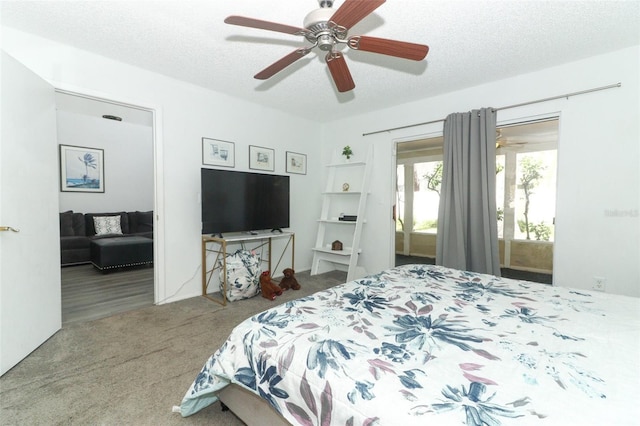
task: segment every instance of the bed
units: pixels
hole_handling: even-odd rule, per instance
[[[249,407],[249,418],[242,419],[248,424],[266,424],[269,413],[283,424],[318,425],[393,425],[456,424],[479,425],[521,424],[639,424],[640,412],[637,393],[640,382],[640,299],[508,279],[428,265],[405,265],[328,289],[267,310],[238,324],[222,347],[209,358],[186,393],[180,407],[181,416],[189,416],[226,395],[238,410]]]

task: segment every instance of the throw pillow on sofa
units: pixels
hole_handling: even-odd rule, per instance
[[[96,231],[96,235],[121,234],[123,234],[121,227],[120,220],[120,216],[97,216],[93,218],[94,220],[94,226]]]
[[[94,217],[103,217],[120,216],[120,225],[122,233],[126,235],[130,233],[129,221],[127,212],[98,212],[96,213],[85,213],[84,216],[86,230],[86,234],[88,237],[92,237],[96,236]]]

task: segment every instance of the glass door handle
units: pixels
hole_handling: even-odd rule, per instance
[[[9,226],[0,226],[0,232],[6,231],[19,232],[19,229],[14,228]]]

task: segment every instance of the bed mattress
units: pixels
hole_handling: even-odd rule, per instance
[[[181,405],[182,416],[189,416],[217,400],[216,393],[232,382],[259,396],[291,424],[356,425],[393,425],[456,424],[479,425],[521,424],[639,424],[640,415],[636,392],[640,379],[640,299],[501,278],[429,265],[406,265],[337,286],[273,308],[252,317],[238,325],[221,348],[212,354],[186,393]]]

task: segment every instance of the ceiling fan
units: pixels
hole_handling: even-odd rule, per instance
[[[303,22],[303,27],[298,27],[239,16],[230,16],[225,19],[224,23],[247,27],[261,29],[302,36],[313,45],[298,48],[256,74],[254,78],[262,80],[266,80],[308,54],[316,47],[327,52],[325,60],[338,92],[348,92],[356,87],[343,54],[339,49],[343,44],[354,50],[358,50],[392,56],[417,61],[424,59],[429,51],[429,47],[424,45],[361,35],[348,36],[349,29],[383,4],[386,0],[345,0],[337,10],[332,9],[333,0],[318,0],[320,8],[308,13]]]

